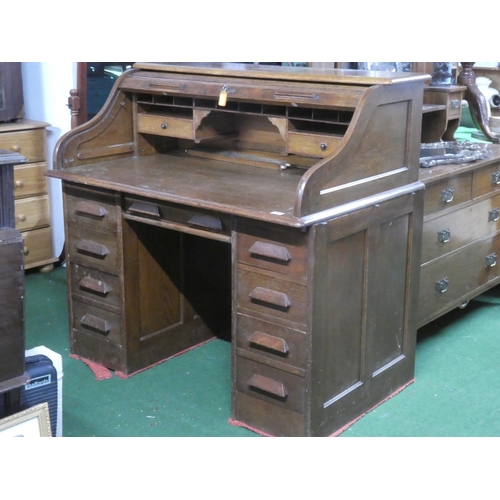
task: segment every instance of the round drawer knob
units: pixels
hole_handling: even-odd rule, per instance
[[[26,221],[26,215],[24,214],[19,214],[18,219],[22,222]]]
[[[166,123],[162,123],[161,126],[161,127],[163,130],[167,129],[167,125]]]
[[[24,255],[28,255],[29,253],[29,248],[25,246],[23,252],[24,250]]]
[[[320,145],[320,149],[323,151],[325,151],[327,148],[327,144],[325,143],[323,143]]]
[[[19,180],[15,181],[15,186],[19,188],[23,187],[24,186],[24,182],[22,180]]]
[[[19,145],[14,145],[11,147],[11,151],[18,152],[20,152],[21,148],[21,146]]]

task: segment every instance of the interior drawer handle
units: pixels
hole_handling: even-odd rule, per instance
[[[283,383],[274,380],[261,375],[255,374],[249,379],[248,384],[249,386],[259,390],[278,397],[282,399],[286,398],[288,394],[286,388]]]
[[[215,230],[221,231],[223,228],[221,219],[215,216],[208,215],[202,214],[196,214],[189,219],[188,224],[205,228]]]
[[[491,182],[493,185],[497,185],[500,184],[500,172],[493,172],[491,178]]]
[[[79,285],[80,288],[84,289],[100,294],[104,296],[108,294],[111,289],[109,285],[105,281],[98,280],[89,276],[86,276],[80,280]]]
[[[446,243],[450,241],[451,237],[451,233],[450,229],[446,229],[438,231],[438,242],[442,243]]]
[[[98,204],[86,201],[80,201],[76,206],[76,212],[86,215],[99,218],[103,218],[107,213],[105,208]]]
[[[288,297],[285,293],[279,292],[265,288],[261,287],[256,287],[249,295],[251,299],[257,301],[261,302],[284,309],[288,309],[291,305],[291,303]]]
[[[489,211],[488,220],[490,222],[494,222],[498,221],[500,213],[500,209],[496,208]]]
[[[440,201],[444,203],[449,203],[453,201],[454,195],[454,189],[452,188],[446,188],[441,190],[441,192]]]
[[[85,314],[81,320],[81,325],[98,331],[103,334],[108,334],[110,330],[110,326],[107,321],[91,314]]]
[[[110,253],[106,246],[89,240],[81,240],[76,246],[77,250],[81,252],[89,253],[98,257],[103,258]]]
[[[496,252],[491,254],[485,257],[486,263],[486,267],[491,268],[495,266],[496,266],[497,256]]]
[[[284,262],[288,262],[291,260],[291,256],[287,248],[285,247],[270,243],[265,242],[257,241],[250,247],[249,251],[251,254]]]
[[[257,331],[254,331],[249,338],[249,340],[251,343],[269,350],[277,352],[281,354],[287,354],[289,350],[288,346],[285,340],[281,338]]]
[[[130,213],[142,216],[160,217],[160,208],[158,205],[150,203],[136,201],[138,202],[133,202],[130,206],[128,210]]]
[[[458,109],[460,107],[461,101],[458,99],[452,99],[450,102],[450,107],[453,109]]]
[[[445,277],[435,283],[435,290],[439,293],[445,293],[448,289],[448,287],[449,281],[447,277]]]

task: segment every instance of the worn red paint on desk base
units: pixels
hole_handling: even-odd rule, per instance
[[[372,411],[380,405],[387,401],[402,391],[416,381],[413,379],[400,388],[395,391],[387,397],[362,414],[347,424],[336,431],[332,434],[325,437],[337,437],[345,431],[355,423],[363,417]],[[243,427],[248,429],[251,431],[261,435],[265,437],[275,437],[274,435],[266,433],[242,422],[237,420],[229,419],[228,422],[232,425],[238,427]]]

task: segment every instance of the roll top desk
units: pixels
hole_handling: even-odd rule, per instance
[[[120,77],[99,115],[69,132],[58,141],[51,176],[62,180],[64,195],[71,352],[128,376],[216,336],[232,341],[232,422],[275,436],[329,436],[413,381],[424,186],[418,179],[424,75],[408,73],[383,73],[207,63],[191,64],[139,63]]]

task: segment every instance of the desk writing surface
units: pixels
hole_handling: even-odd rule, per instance
[[[51,176],[66,180],[156,199],[238,215],[296,227],[302,226],[299,220],[293,216],[297,187],[305,170],[293,168],[284,171],[238,164],[228,162],[185,157],[165,154],[129,158],[102,162],[50,172]]]

